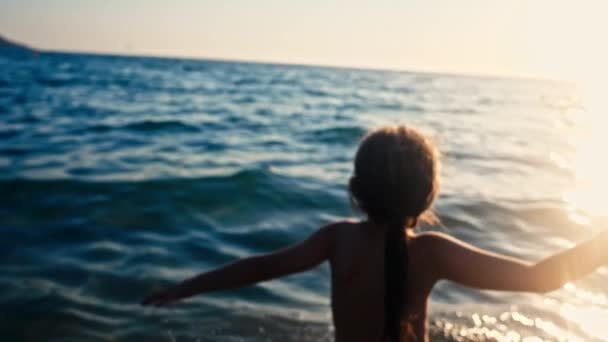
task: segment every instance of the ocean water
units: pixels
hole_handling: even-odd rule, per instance
[[[349,206],[346,185],[358,140],[370,128],[397,123],[413,124],[431,136],[442,152],[441,193],[435,208],[443,224],[424,228],[443,231],[483,248],[535,261],[590,236],[604,221],[604,212],[584,203],[595,203],[579,177],[586,166],[579,158],[586,125],[577,89],[569,83],[416,73],[229,62],[45,53],[38,56],[0,56],[0,336],[3,341],[140,341],[324,341],[332,339],[328,267],[242,289],[205,295],[166,309],[142,308],[137,302],[150,291],[243,256],[270,251],[298,241],[325,223],[358,215]],[[603,270],[546,295],[477,291],[446,282],[438,284],[431,299],[431,339],[435,341],[583,341],[608,339],[608,274]]]

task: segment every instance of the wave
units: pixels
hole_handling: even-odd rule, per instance
[[[128,124],[123,127],[126,129],[136,131],[142,131],[146,132],[151,131],[168,131],[193,132],[197,132],[201,130],[194,125],[183,123],[182,121],[172,120],[168,120],[166,121],[145,121]]]
[[[70,86],[78,84],[82,82],[82,79],[72,75],[61,75],[57,74],[52,76],[45,76],[43,75],[36,78],[37,83],[44,86],[55,87],[59,87]]]
[[[254,85],[260,83],[258,79],[252,78],[241,78],[236,80],[232,83],[236,86],[241,86]]]
[[[240,208],[241,212],[235,214],[237,218],[245,214],[260,215],[280,211],[323,210],[332,210],[348,208],[345,193],[343,198],[337,197],[334,192],[321,184],[311,186],[312,179],[302,179],[280,175],[263,168],[242,170],[229,175],[192,178],[177,178],[134,181],[93,181],[74,179],[31,179],[21,178],[0,180],[0,187],[6,195],[0,198],[0,207],[13,214],[32,215],[31,219],[38,221],[59,216],[66,219],[73,218],[78,213],[73,210],[79,208],[98,211],[124,218],[140,215],[149,218],[136,223],[151,223],[156,217],[162,222],[175,219],[175,214],[171,210],[183,211],[188,208],[204,211],[224,210],[231,211]],[[123,210],[130,210],[127,215]],[[120,220],[113,223],[120,224]]]
[[[194,125],[185,123],[178,120],[166,120],[162,121],[148,120],[136,122],[120,125],[97,124],[86,127],[83,131],[106,132],[116,130],[124,130],[143,133],[150,132],[174,133],[176,132],[193,133],[199,132],[200,128]]]
[[[14,157],[21,157],[25,156],[32,151],[32,150],[25,147],[0,147],[0,155],[4,155]]]
[[[8,129],[6,130],[0,130],[0,139],[7,139],[7,140],[18,136],[22,133],[21,130],[12,129]]]
[[[326,91],[325,91],[317,89],[310,89],[308,88],[304,90],[304,92],[307,96],[308,95],[315,97],[328,97],[331,95]]]
[[[367,130],[358,126],[345,126],[341,127],[334,127],[315,130],[307,134],[306,140],[319,143],[352,145],[356,144],[365,134]]]

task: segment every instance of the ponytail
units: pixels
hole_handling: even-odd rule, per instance
[[[401,342],[402,330],[401,322],[403,309],[406,307],[407,293],[407,279],[408,255],[405,232],[404,233],[403,224],[398,222],[389,224],[386,230],[385,236],[384,259],[384,304],[385,310],[384,341],[389,342]]]

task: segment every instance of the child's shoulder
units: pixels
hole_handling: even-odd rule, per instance
[[[362,222],[354,219],[345,219],[343,220],[335,221],[327,224],[321,227],[319,230],[326,231],[330,234],[340,234],[348,231],[352,232],[353,229],[357,229],[361,226]]]
[[[362,223],[359,221],[352,219],[345,219],[343,220],[335,221],[324,225],[319,229],[317,233],[328,239],[330,239],[335,242],[347,236],[352,236],[356,231],[360,230]]]
[[[351,228],[357,226],[361,224],[361,221],[359,221],[355,219],[346,218],[346,219],[339,220],[327,223],[321,227],[321,229],[338,230],[346,228]]]
[[[425,232],[417,233],[410,235],[410,239],[411,243],[419,246],[425,249],[433,250],[439,247],[446,246],[446,244],[450,244],[456,241],[453,237],[443,233],[434,231],[427,231]]]
[[[438,263],[442,263],[447,260],[448,261],[454,258],[461,258],[466,253],[477,250],[476,248],[456,238],[444,233],[432,231],[415,234],[410,238],[410,247],[428,259]]]

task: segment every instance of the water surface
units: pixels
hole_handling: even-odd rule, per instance
[[[435,228],[484,248],[534,261],[589,236],[603,216],[569,200],[567,194],[577,187],[576,169],[571,165],[580,151],[571,137],[582,129],[571,109],[577,109],[576,89],[566,83],[431,74],[205,61],[45,53],[38,57],[0,56],[0,262],[0,335],[9,340],[297,341],[324,341],[332,336],[329,302],[329,271],[326,265],[309,272],[238,290],[206,295],[164,310],[139,307],[138,300],[147,292],[236,258],[277,249],[306,237],[322,224],[355,215],[348,202],[346,186],[358,140],[369,128],[396,123],[415,125],[433,137],[442,152],[442,189],[436,208],[443,224]],[[602,270],[547,296],[470,290],[447,282],[438,284],[432,296],[431,340],[572,341],[608,338],[607,273]]]

